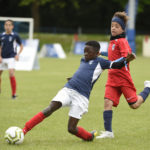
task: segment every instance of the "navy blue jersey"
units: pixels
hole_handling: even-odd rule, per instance
[[[17,44],[21,45],[22,43],[20,38],[18,34],[13,32],[10,34],[6,34],[5,32],[1,34],[0,33],[0,38],[2,50],[1,54],[2,58],[11,58],[15,57],[15,56],[17,53]]]
[[[94,84],[97,80],[101,74],[104,69],[110,69],[111,63],[111,61],[104,59],[100,57],[96,57],[98,58],[89,61],[85,61],[84,57],[83,59],[82,57],[80,65],[78,69],[70,80],[66,83],[65,87],[70,88],[75,90],[89,99],[90,93],[92,89]]]

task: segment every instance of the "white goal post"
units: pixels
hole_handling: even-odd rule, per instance
[[[18,22],[25,22],[29,23],[29,33],[28,31],[29,36],[28,34],[29,39],[33,39],[34,25],[34,19],[32,18],[27,18],[13,17],[0,17],[0,21],[4,21],[10,19],[13,21]]]

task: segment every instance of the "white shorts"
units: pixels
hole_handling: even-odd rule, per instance
[[[81,119],[83,114],[87,113],[88,112],[88,108],[89,100],[87,98],[76,91],[75,90],[64,87],[65,88],[61,89],[53,99],[52,101],[56,101],[61,102],[63,107],[67,106],[70,107],[69,116],[79,119]]]
[[[15,61],[16,63],[15,58],[2,58],[2,63],[0,63],[0,70],[14,69],[15,69]]]

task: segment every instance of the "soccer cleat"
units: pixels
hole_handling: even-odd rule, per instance
[[[92,138],[88,141],[93,141],[94,139],[97,135],[97,131],[95,130],[91,132],[92,136]]]
[[[19,96],[16,95],[12,95],[12,99],[15,99]]]
[[[97,139],[110,138],[114,138],[114,133],[109,131],[101,131],[101,134],[95,138]]]
[[[149,87],[150,89],[150,80],[149,82],[148,80],[144,82],[144,86],[147,87]]]

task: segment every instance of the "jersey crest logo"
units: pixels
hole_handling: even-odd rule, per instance
[[[89,65],[92,65],[93,61],[92,59],[90,62],[89,60]]]
[[[112,47],[112,52],[115,48],[115,44],[113,44]]]
[[[13,41],[12,40],[12,37],[10,35],[9,37],[9,42]]]

